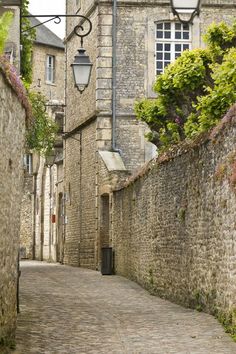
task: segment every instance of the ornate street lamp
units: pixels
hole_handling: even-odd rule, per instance
[[[189,24],[193,22],[194,17],[200,13],[200,4],[201,0],[171,0],[171,6],[173,14],[177,16],[180,22],[181,22],[185,24]],[[186,16],[188,16],[187,20]]]
[[[78,31],[82,29],[82,27],[77,25],[74,29],[74,33],[81,38],[81,48],[78,49],[78,54],[74,57],[74,61],[71,65],[73,72],[74,77],[75,85],[80,93],[82,93],[89,83],[91,75],[92,65],[93,65],[90,61],[90,60],[89,56],[84,53],[86,52],[83,46],[83,37],[87,36],[91,31],[92,30],[92,26],[91,21],[87,18],[85,19],[88,21],[90,26],[87,32],[82,34]]]
[[[45,165],[48,167],[52,167],[55,161],[56,157],[56,150],[54,149],[53,148],[47,156],[46,154],[45,161]]]
[[[91,75],[92,65],[93,65],[90,61],[90,57],[84,53],[86,52],[83,46],[83,38],[89,35],[92,30],[92,24],[89,18],[78,14],[72,15],[66,14],[68,15],[24,15],[20,17],[25,18],[37,17],[42,18],[50,18],[45,21],[22,31],[22,33],[29,31],[32,29],[51,21],[54,21],[55,24],[59,24],[61,22],[61,18],[76,17],[81,19],[81,24],[77,25],[74,29],[75,35],[79,36],[81,40],[81,46],[78,50],[78,54],[74,57],[74,61],[71,65],[73,72],[75,82],[75,86],[76,86],[80,93],[82,93],[89,83]],[[86,31],[83,23],[88,23],[88,28]]]

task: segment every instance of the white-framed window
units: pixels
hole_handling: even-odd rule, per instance
[[[46,82],[50,83],[54,83],[55,81],[55,56],[51,55],[47,55],[46,60]]]
[[[32,174],[33,170],[32,165],[32,154],[25,154],[24,157],[24,169],[30,174]]]
[[[156,40],[155,44],[156,70],[156,75],[163,73],[165,67],[175,60],[184,50],[191,49],[191,25],[174,22],[166,21],[164,22],[156,23]]]

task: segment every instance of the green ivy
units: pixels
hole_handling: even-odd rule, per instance
[[[36,33],[35,29],[28,30],[31,26],[30,20],[27,18],[23,17],[21,27],[22,27],[21,42],[22,47],[21,56],[21,74],[25,82],[29,84],[33,83],[32,82],[32,61],[33,41],[34,41],[36,37]],[[29,14],[28,10],[29,0],[22,0],[21,11],[22,15],[27,15]]]
[[[57,124],[50,118],[46,111],[46,100],[44,96],[40,93],[32,91],[30,91],[28,95],[30,101],[32,106],[33,121],[27,132],[27,138],[28,148],[38,152],[43,155],[48,155],[52,149],[54,144],[58,128]]]
[[[52,149],[54,144],[58,127],[55,122],[51,119],[46,111],[46,98],[40,93],[32,91],[30,88],[32,81],[32,59],[33,43],[36,37],[36,33],[35,29],[28,30],[31,26],[30,20],[27,18],[22,18],[22,29],[21,42],[22,46],[21,59],[21,73],[23,81],[28,93],[28,97],[32,107],[32,115],[33,117],[32,122],[28,129],[26,138],[28,147],[30,149],[38,152],[43,155],[48,155]],[[27,15],[29,14],[28,10],[29,0],[22,0],[22,8],[21,6],[22,15]]]

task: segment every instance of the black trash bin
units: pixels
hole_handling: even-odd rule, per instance
[[[113,265],[113,258],[112,247],[102,247],[101,251],[102,257],[101,271],[102,275],[112,275]]]

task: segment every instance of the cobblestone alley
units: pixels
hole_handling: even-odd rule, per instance
[[[14,354],[58,354],[109,353],[145,353],[168,354],[172,353],[185,354],[214,354],[236,354],[236,345],[212,316],[184,308],[150,295],[136,284],[124,278],[117,276],[102,276],[99,272],[55,264],[50,264],[39,262],[26,261],[21,264],[22,275],[20,280],[21,290],[20,304],[21,312],[18,319],[17,342],[17,348]]]

